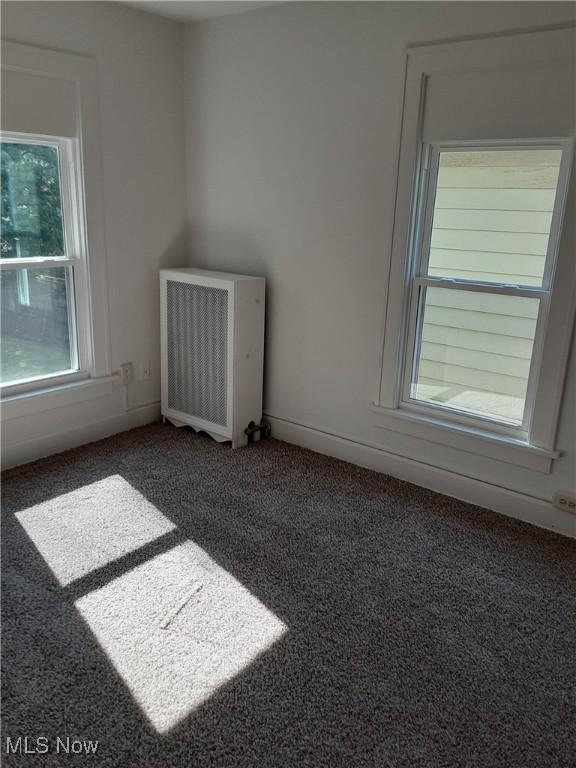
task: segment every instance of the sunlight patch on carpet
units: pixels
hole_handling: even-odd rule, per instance
[[[217,689],[239,673],[286,632],[286,626],[239,582],[192,541],[187,541],[151,559],[78,600],[76,606],[150,722],[158,732],[165,733],[211,696]]]
[[[63,586],[151,542],[175,528],[174,524],[121,476],[113,475],[96,482],[50,499],[18,512],[16,516],[28,535],[59,581]]]

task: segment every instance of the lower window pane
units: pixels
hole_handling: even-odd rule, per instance
[[[420,339],[416,349],[416,362],[411,390],[411,398],[515,425],[522,424],[539,304],[539,298],[522,297],[433,287],[425,289],[425,295]]]
[[[77,368],[72,329],[71,317],[72,277],[70,268],[60,267],[49,269],[4,269],[0,274],[1,304],[1,380],[4,384],[72,371]]]

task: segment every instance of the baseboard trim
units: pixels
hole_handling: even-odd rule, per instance
[[[140,426],[156,421],[160,416],[160,402],[155,402],[131,409],[123,413],[73,429],[40,438],[2,447],[2,469],[6,469],[73,448]]]
[[[551,502],[446,470],[386,451],[377,446],[355,441],[345,436],[322,431],[317,428],[296,423],[270,414],[265,414],[272,427],[272,435],[281,440],[407,481],[443,494],[555,532],[576,539],[576,517],[553,506]]]

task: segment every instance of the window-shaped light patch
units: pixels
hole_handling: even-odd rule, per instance
[[[280,638],[286,632],[286,626],[239,582],[210,558],[198,545],[188,541],[153,558],[78,600],[76,606],[146,716],[158,732],[167,732]]]
[[[444,151],[440,152],[434,209],[428,274],[475,281],[537,286],[542,285],[562,154],[560,149],[528,149],[517,149]]]
[[[17,513],[16,517],[61,584],[66,585],[164,535],[176,527],[160,511],[119,475],[113,475],[63,495],[57,496]]]

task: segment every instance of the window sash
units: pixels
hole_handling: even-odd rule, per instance
[[[551,292],[538,289],[517,289],[511,286],[502,286],[433,278],[413,278],[409,306],[409,316],[404,371],[402,377],[400,407],[436,417],[440,414],[451,422],[463,423],[526,440],[529,434],[534,407],[536,391],[545,338],[546,322]],[[474,413],[444,404],[425,401],[412,397],[412,387],[416,383],[421,349],[425,299],[427,287],[441,288],[449,290],[467,290],[472,292],[533,298],[539,300],[538,312],[527,384],[522,423],[519,425],[492,417]]]
[[[88,378],[93,366],[93,351],[91,317],[91,305],[87,261],[84,202],[79,140],[75,139],[1,131],[0,136],[1,142],[53,146],[58,148],[61,200],[65,256],[44,256],[0,259],[0,270],[19,270],[37,268],[44,269],[66,267],[70,270],[70,286],[69,305],[71,342],[73,346],[71,353],[75,366],[74,370],[38,377],[28,380],[4,384],[0,382],[0,396],[5,397],[77,380]]]
[[[565,139],[550,138],[539,141],[503,140],[496,142],[476,141],[456,142],[441,142],[423,145],[422,152],[423,167],[415,213],[416,224],[411,249],[416,256],[414,262],[413,276],[428,276],[432,229],[440,158],[441,152],[468,152],[472,150],[481,151],[539,150],[546,149],[563,151],[560,165],[541,288],[549,291],[553,282],[561,231],[561,224],[569,179],[572,155],[572,143]],[[493,282],[489,284],[504,285],[504,283]]]
[[[422,145],[410,234],[406,298],[407,310],[399,387],[398,407],[417,413],[499,433],[529,442],[532,422],[537,404],[536,399],[553,284],[572,157],[572,143],[562,139],[547,139],[542,141],[444,142]],[[562,149],[562,154],[541,286],[534,286],[431,276],[427,275],[430,256],[432,230],[440,156],[441,152],[510,150],[515,149]],[[411,396],[412,386],[415,381],[420,352],[424,302],[427,287],[472,291],[540,299],[525,399],[522,425],[514,425],[491,417],[460,410],[454,407],[417,400]]]
[[[88,380],[90,375],[85,371],[77,370],[68,372],[51,374],[41,377],[2,386],[0,390],[3,398],[14,397],[28,393],[36,393],[36,392]]]
[[[52,257],[43,257],[8,258],[0,259],[0,270],[28,269],[33,268],[51,268],[69,266],[81,266],[81,260],[77,258],[65,257],[58,256]]]
[[[41,375],[27,377],[0,384],[0,391],[3,395],[10,394],[16,394],[38,388],[39,384],[48,383],[54,385],[86,376],[81,366],[80,349],[78,331],[77,304],[76,297],[76,272],[73,260],[66,260],[66,264],[56,263],[52,259],[41,264],[18,264],[10,267],[11,271],[25,272],[29,269],[39,268],[46,269],[59,269],[64,267],[68,273],[67,288],[67,302],[68,332],[70,348],[70,368]],[[17,259],[12,261],[26,261]]]
[[[437,287],[459,290],[465,290],[483,293],[488,293],[502,295],[508,295],[532,298],[542,298],[549,295],[550,291],[536,286],[525,286],[512,284],[465,280],[456,278],[449,278],[430,276],[418,276],[413,278],[413,283],[420,286]]]

